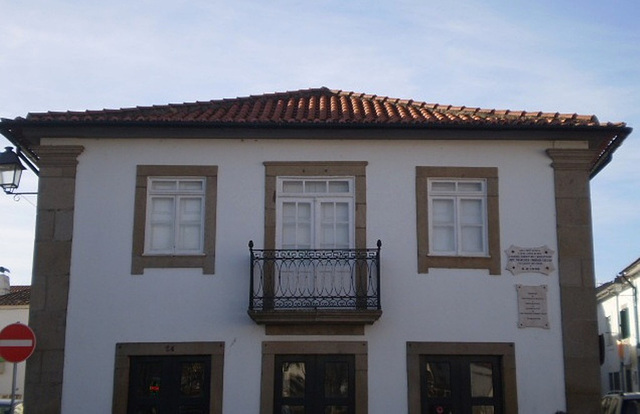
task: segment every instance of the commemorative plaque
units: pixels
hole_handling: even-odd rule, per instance
[[[553,261],[554,251],[545,245],[540,247],[528,248],[513,246],[504,251],[507,255],[507,264],[506,269],[510,271],[514,275],[525,273],[540,273],[548,275],[554,270]]]
[[[547,285],[535,286],[516,285],[518,300],[518,328],[524,328],[535,327],[540,328],[549,329],[548,313],[547,308]]]

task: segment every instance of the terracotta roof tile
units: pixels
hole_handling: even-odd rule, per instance
[[[563,114],[548,112],[533,112],[491,109],[437,104],[329,89],[319,88],[210,101],[129,108],[96,110],[80,112],[59,112],[31,113],[25,119],[30,122],[52,122],[75,123],[96,122],[161,123],[166,122],[189,123],[230,124],[246,123],[275,124],[335,123],[346,124],[412,124],[418,126],[475,126],[479,127],[498,126],[507,126],[625,127],[624,123],[600,123],[594,115]]]
[[[30,294],[31,286],[11,286],[9,294],[1,295],[0,298],[0,306],[10,306],[29,305],[30,301]]]

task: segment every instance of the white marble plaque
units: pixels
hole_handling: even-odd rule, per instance
[[[511,245],[505,252],[507,255],[507,264],[506,269],[512,272],[513,275],[524,273],[540,273],[548,275],[555,269],[553,265],[553,257],[555,252],[546,246],[530,248],[525,248]]]
[[[549,329],[549,325],[547,307],[547,285],[535,286],[516,285],[518,300],[518,328],[524,328],[535,327]]]

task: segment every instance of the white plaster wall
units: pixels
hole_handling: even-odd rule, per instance
[[[9,325],[18,322],[27,325],[29,318],[29,308],[27,304],[23,306],[0,306],[0,330]],[[12,390],[13,376],[13,363],[7,362],[0,362],[0,398],[10,398]],[[16,386],[16,395],[23,395],[24,391],[25,368],[26,362],[17,363]]]
[[[369,347],[369,413],[378,414],[407,412],[406,341],[515,342],[520,414],[564,411],[564,386],[558,279],[557,271],[548,276],[534,274],[489,276],[486,270],[431,270],[429,274],[417,274],[415,166],[487,166],[499,168],[502,267],[506,265],[504,250],[512,244],[525,247],[548,246],[556,251],[553,171],[544,150],[550,143],[514,142],[324,141],[258,140],[57,140],[50,143],[83,145],[86,149],[79,157],[66,345],[63,402],[63,413],[111,412],[115,347],[116,342],[225,341],[224,413],[257,413],[260,399],[261,342],[267,340],[366,340]],[[303,161],[308,160],[367,161],[367,244],[373,248],[377,239],[382,239],[382,318],[367,329],[365,336],[315,337],[264,336],[264,328],[255,324],[246,314],[248,303],[248,240],[262,247],[264,223],[264,161]],[[136,164],[215,165],[219,166],[215,275],[203,275],[199,269],[179,270],[146,269],[144,275],[130,275]],[[517,329],[516,284],[547,285],[550,329]]]

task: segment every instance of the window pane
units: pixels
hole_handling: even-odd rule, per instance
[[[281,413],[284,414],[305,414],[305,410],[303,406],[283,405]]]
[[[451,397],[451,386],[450,367],[449,363],[443,362],[428,362],[425,367],[426,371],[425,374],[426,376],[427,396],[432,398],[437,397]]]
[[[152,197],[150,201],[151,201],[151,216],[150,218],[152,222],[173,222],[174,214],[174,197]]]
[[[194,362],[196,363],[181,363],[180,395],[184,397],[197,397],[203,395],[204,373],[204,363]]]
[[[306,181],[305,184],[305,192],[308,193],[326,193],[327,191],[327,182],[325,181]]]
[[[483,190],[483,183],[481,182],[459,182],[458,185],[458,191],[463,192],[482,192]]]
[[[431,191],[444,192],[454,192],[455,190],[455,183],[453,182],[437,181],[432,181],[431,184]]]
[[[194,192],[196,191],[200,192],[203,191],[204,185],[204,181],[202,180],[192,180],[184,181],[184,180],[179,182],[179,190],[184,191]]]
[[[454,223],[454,201],[451,199],[434,199],[432,203],[432,217],[433,223],[441,224],[443,223],[450,224]]]
[[[179,203],[179,221],[183,222],[187,221],[200,223],[202,216],[202,211],[203,199],[198,197],[199,198],[189,198],[181,197]]]
[[[433,241],[432,250],[435,252],[451,252],[455,251],[454,234],[454,226],[434,226],[433,231]]]
[[[482,200],[476,199],[462,199],[460,202],[460,216],[461,224],[483,224],[482,204]]]
[[[154,191],[173,191],[177,188],[177,184],[176,180],[164,180],[153,179],[151,182],[150,189]]]
[[[305,362],[283,362],[282,367],[282,397],[301,398],[305,396],[305,384],[306,378]]]
[[[474,362],[469,364],[469,371],[471,387],[471,397],[493,397],[493,368],[491,362]],[[477,411],[480,413],[484,413],[484,411]]]
[[[193,224],[186,224],[184,225],[180,225],[178,230],[179,234],[176,249],[183,251],[198,251],[198,252],[202,250],[201,242],[202,238],[201,227],[199,224],[191,225]]]
[[[329,184],[329,192],[332,193],[348,193],[349,191],[349,181],[330,181]]]
[[[283,187],[283,192],[286,193],[303,193],[303,182],[301,181],[283,181],[282,185]]]
[[[344,397],[348,397],[349,369],[349,364],[345,362],[329,362],[325,364],[325,374],[324,383],[325,397],[329,398]],[[335,411],[328,411],[332,413]]]
[[[149,230],[150,232],[149,236],[150,250],[151,252],[158,251],[165,251],[173,249],[173,233],[174,229],[173,225],[161,224],[152,224]]]
[[[483,232],[482,227],[472,226],[466,226],[461,229],[461,234],[462,252],[473,253],[484,253],[484,247]]]

